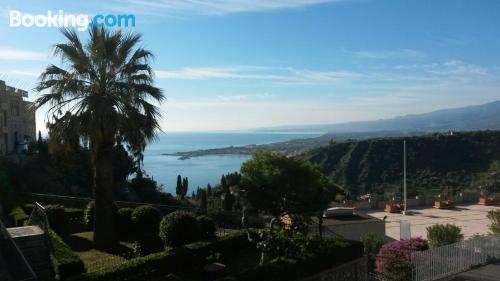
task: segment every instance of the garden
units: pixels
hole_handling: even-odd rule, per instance
[[[57,278],[61,280],[216,280],[296,280],[360,257],[363,253],[363,247],[361,243],[338,238],[326,238],[313,237],[289,227],[281,227],[274,230],[263,228],[248,228],[228,231],[216,236],[218,226],[210,216],[181,211],[164,214],[151,205],[144,205],[133,208],[117,208],[116,215],[119,238],[118,246],[107,249],[95,249],[93,243],[92,220],[95,206],[91,201],[85,209],[69,208],[57,204],[44,206],[51,229],[49,233],[51,249],[51,258]],[[13,224],[20,226],[26,224],[30,213],[35,207],[31,204],[21,204],[10,209],[9,216]]]

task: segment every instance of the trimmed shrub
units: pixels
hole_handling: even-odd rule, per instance
[[[160,212],[154,207],[147,205],[146,205],[135,208],[132,213],[131,218],[133,222],[135,230],[139,233],[148,234],[157,234],[159,229],[159,225],[161,218]]]
[[[199,230],[199,239],[202,240],[210,240],[215,239],[216,235],[216,226],[214,221],[209,217],[205,215],[204,215],[197,217],[197,221]]]
[[[9,216],[13,224],[17,227],[24,226],[25,222],[29,219],[29,217],[21,207],[18,206],[13,208],[12,209],[9,214]]]
[[[419,237],[406,240],[396,241],[385,244],[381,247],[376,259],[376,271],[389,280],[398,281],[403,281],[411,279],[411,266],[410,262],[412,253],[416,251],[421,251],[426,250],[429,248],[426,240]]]
[[[500,209],[495,209],[488,211],[487,217],[490,221],[491,223],[489,226],[489,227],[493,234],[500,234]]]
[[[132,232],[134,228],[134,224],[132,220],[132,216],[133,210],[132,208],[119,208],[117,212],[117,222],[118,232],[120,236],[125,236],[131,232]]]
[[[24,204],[21,205],[21,206],[25,212],[27,214],[31,214],[34,208],[34,204],[28,203]]]
[[[45,208],[50,227],[55,231],[59,233],[61,233],[66,230],[68,223],[68,216],[64,207],[65,206],[59,205],[46,205]]]
[[[157,277],[161,277],[173,273],[180,271],[187,271],[193,268],[199,268],[206,263],[206,257],[214,251],[220,252],[224,255],[236,251],[243,249],[247,249],[252,246],[247,239],[248,233],[243,231],[239,232],[237,231],[223,237],[219,240],[212,242],[199,242],[188,245],[184,247],[175,248],[141,257],[128,260],[121,263],[104,267],[97,271],[87,273],[71,278],[71,281],[122,281],[145,280],[153,280]]]
[[[87,205],[85,210],[84,213],[84,222],[86,225],[92,229],[93,229],[95,214],[95,203],[94,201],[90,201]]]
[[[162,251],[164,247],[162,240],[160,238],[157,234],[148,234],[144,235],[141,235],[134,243],[134,254],[137,256],[145,256],[154,253]]]
[[[62,239],[53,231],[49,229],[49,235],[51,244],[51,248],[50,255],[54,270],[59,280],[64,280],[71,276],[79,275],[85,271],[83,262],[76,253],[74,253],[68,245],[64,243]]]
[[[199,233],[198,223],[196,219],[192,214],[185,212],[180,211],[176,211],[165,216],[162,220],[160,224],[160,230],[159,235],[161,239],[162,239],[166,246],[178,247],[198,240],[200,236]]]
[[[455,243],[463,239],[463,235],[461,232],[461,228],[455,225],[451,224],[436,224],[426,228],[427,232],[427,237],[429,241],[429,245],[432,247],[440,247],[446,245]]]

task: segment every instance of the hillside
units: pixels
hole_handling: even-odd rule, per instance
[[[500,131],[479,131],[473,132],[454,133],[452,137],[447,134],[436,134],[421,136],[406,137],[407,145],[407,163],[408,191],[412,195],[443,191],[447,185],[450,190],[475,189],[481,186],[496,189],[500,188],[500,135]],[[329,146],[314,149],[306,153],[303,157],[321,166],[322,171],[352,195],[374,192],[381,194],[402,189],[403,183],[403,137],[393,138],[379,138],[355,141],[332,142]]]
[[[459,108],[445,109],[427,113],[408,115],[386,119],[369,121],[353,122],[334,124],[299,126],[287,126],[259,129],[258,131],[278,132],[283,131],[291,131],[298,132],[302,131],[315,132],[344,133],[384,131],[388,132],[392,131],[405,132],[411,131],[430,132],[435,132],[453,130],[458,130],[462,131],[469,130],[500,129],[500,101],[496,101],[490,103]]]

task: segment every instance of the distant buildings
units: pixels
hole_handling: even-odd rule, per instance
[[[24,100],[28,95],[26,91],[7,86],[5,82],[0,79],[0,155],[6,155],[12,153],[19,152],[24,148],[30,140],[36,140],[36,130],[35,111],[28,110],[28,106],[32,103]]]

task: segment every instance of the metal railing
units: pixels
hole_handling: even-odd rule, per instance
[[[22,196],[28,198],[32,201],[36,201],[46,205],[49,204],[60,204],[66,207],[85,208],[89,202],[93,200],[92,198],[84,197],[79,197],[56,195],[52,194],[30,193],[21,193]],[[179,210],[188,211],[196,211],[195,207],[172,205],[157,204],[142,202],[118,201],[114,201],[118,207],[128,207],[133,208],[144,205],[149,205],[155,207],[163,213],[168,213]]]
[[[0,270],[1,278],[5,278],[5,280],[26,281],[33,281],[37,280],[36,275],[33,270],[16,244],[13,240],[6,228],[0,219]]]
[[[475,266],[486,264],[492,261],[500,259],[500,236],[495,235],[485,236],[462,241],[452,244],[423,251],[412,253],[411,262],[413,270],[413,281],[426,281],[435,280],[453,275],[470,269]]]

